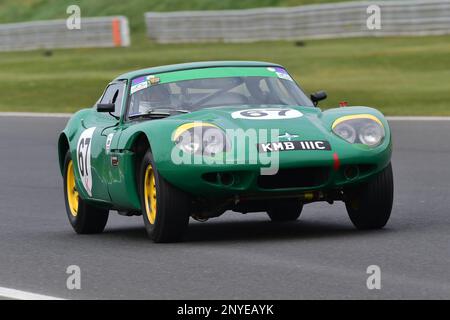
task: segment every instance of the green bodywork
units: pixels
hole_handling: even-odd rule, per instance
[[[271,63],[257,62],[240,62],[230,61],[183,64],[145,69],[124,74],[116,78],[113,82],[126,82],[126,90],[118,119],[107,113],[98,113],[95,107],[78,111],[71,118],[59,138],[58,148],[61,173],[63,170],[65,153],[69,150],[74,161],[75,174],[77,187],[82,198],[99,206],[126,211],[140,211],[140,204],[138,188],[138,171],[134,145],[144,138],[148,141],[159,174],[170,183],[195,197],[208,198],[229,198],[245,195],[256,195],[260,197],[274,197],[319,190],[332,190],[359,184],[385,168],[390,161],[392,149],[390,128],[383,115],[375,109],[366,107],[344,107],[321,111],[318,107],[302,106],[288,106],[303,113],[303,117],[283,120],[259,120],[235,119],[231,117],[231,112],[251,108],[256,106],[228,106],[208,108],[185,114],[174,115],[163,119],[128,120],[126,116],[129,94],[133,79],[144,76],[153,75],[159,78],[160,83],[192,79],[234,76],[270,76],[274,74],[269,69],[282,67]],[[280,134],[287,133],[299,135],[292,140],[327,140],[331,146],[331,151],[292,151],[279,153],[279,169],[306,167],[329,167],[329,177],[325,183],[310,188],[264,189],[258,187],[257,181],[262,164],[239,163],[238,159],[232,163],[220,164],[183,164],[177,165],[170,159],[174,144],[172,137],[174,132],[180,125],[200,121],[213,124],[222,129],[280,129]],[[332,123],[344,115],[370,114],[378,118],[385,128],[385,138],[379,146],[370,148],[362,144],[351,144],[336,135],[332,131]],[[86,191],[80,178],[77,145],[81,135],[86,129],[95,127],[90,144],[90,163],[92,179],[91,195]],[[203,175],[212,172],[216,173],[231,172],[234,177],[233,184],[226,185],[205,180]],[[349,165],[363,165],[369,168],[353,179],[344,177],[343,168]],[[113,134],[108,150],[106,146],[109,134]],[[116,161],[117,166],[112,164],[112,159]]]

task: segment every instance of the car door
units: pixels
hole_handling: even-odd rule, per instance
[[[111,103],[115,104],[115,109],[112,114],[95,111],[92,120],[85,124],[87,128],[84,132],[88,134],[83,137],[83,132],[78,143],[77,152],[80,175],[85,188],[89,192],[92,199],[108,202],[111,200],[109,195],[108,188],[110,165],[111,160],[109,154],[111,142],[118,129],[119,121],[118,119],[120,115],[122,105],[123,95],[126,83],[124,82],[116,82],[108,85],[98,103],[103,104]]]

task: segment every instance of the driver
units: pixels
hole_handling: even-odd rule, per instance
[[[143,90],[137,92],[133,94],[131,104],[132,102],[132,106],[133,114],[143,114],[148,113],[154,109],[157,108],[171,107],[171,96],[169,91],[166,85],[162,84],[160,85],[155,85]]]
[[[251,96],[251,102],[249,103],[256,104],[265,104],[267,99],[266,95],[260,86],[262,78],[260,77],[247,77],[245,80],[245,84]]]

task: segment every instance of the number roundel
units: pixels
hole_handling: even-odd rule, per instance
[[[260,110],[247,110],[240,112],[240,115],[244,117],[254,118],[267,117],[268,115],[269,114],[265,112]]]
[[[258,109],[249,109],[236,111],[231,114],[232,118],[237,119],[263,120],[280,120],[296,118],[303,116],[301,112],[297,110],[289,108],[272,108]]]
[[[92,127],[83,131],[79,138],[77,145],[77,159],[78,171],[84,188],[90,197],[92,195],[92,185],[91,162],[91,147],[92,137],[94,132],[96,128]]]

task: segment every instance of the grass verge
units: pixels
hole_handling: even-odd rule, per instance
[[[284,65],[307,92],[323,89],[329,93],[329,99],[322,103],[322,107],[334,107],[341,101],[348,101],[350,105],[366,105],[376,107],[387,115],[450,115],[450,36],[390,38],[364,38],[306,41],[302,47],[290,42],[264,42],[245,44],[226,44],[222,43],[208,44],[159,45],[148,41],[143,33],[134,33],[132,48],[54,50],[50,56],[41,51],[0,53],[0,84],[2,95],[0,102],[0,111],[69,112],[94,104],[108,82],[120,73],[145,67],[184,62],[212,60],[258,60],[274,62]]]

